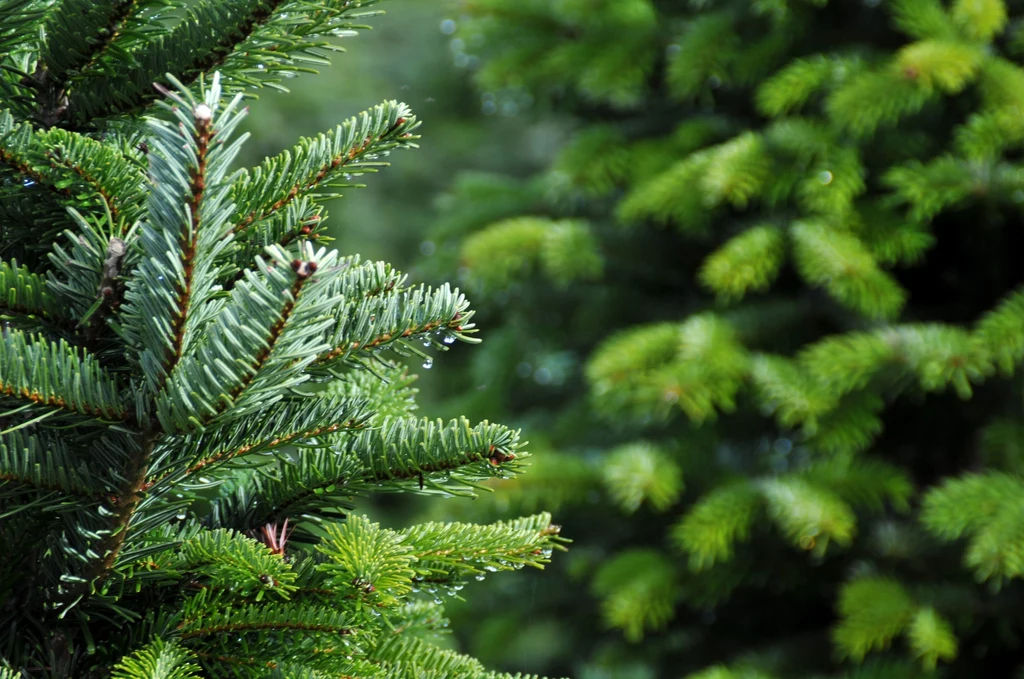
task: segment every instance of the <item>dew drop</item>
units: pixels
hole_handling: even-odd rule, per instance
[[[824,185],[829,185],[833,180],[833,174],[829,171],[826,170],[821,172],[818,177],[819,181]]]
[[[433,360],[429,358],[422,364],[423,368],[428,370],[432,368],[433,366]]]
[[[454,344],[457,338],[453,335],[448,335],[443,338],[443,343],[449,345]]]

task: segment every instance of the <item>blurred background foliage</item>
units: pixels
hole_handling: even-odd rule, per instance
[[[426,415],[489,418],[522,427],[536,457],[530,474],[478,500],[381,506],[396,523],[415,514],[484,520],[540,509],[553,511],[574,547],[542,573],[523,572],[471,595],[472,606],[450,607],[459,645],[494,667],[590,679],[849,677],[856,678],[1024,676],[1021,642],[1024,556],[1022,384],[1012,377],[1024,356],[1020,221],[1024,192],[1023,2],[995,0],[386,0],[387,11],[321,79],[297,80],[292,97],[264,94],[250,154],[276,153],[291,136],[326,129],[342,114],[390,97],[407,101],[424,120],[422,147],[328,208],[341,250],[389,260],[428,282],[459,278],[478,310],[484,345],[452,352],[419,379]]]

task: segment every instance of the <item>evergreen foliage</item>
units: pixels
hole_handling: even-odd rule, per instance
[[[562,541],[547,512],[486,525],[436,522],[399,530],[384,528],[355,511],[358,500],[378,491],[470,496],[487,480],[517,476],[527,456],[517,431],[496,423],[420,419],[403,355],[425,360],[456,341],[474,342],[473,312],[456,288],[415,286],[390,267],[327,249],[321,200],[338,195],[351,176],[375,171],[390,152],[415,146],[417,121],[405,105],[387,101],[249,170],[234,169],[244,93],[308,70],[338,48],[328,39],[360,28],[376,0],[284,1],[277,0],[177,1],[0,0],[0,317],[0,675],[7,677],[115,677],[122,679],[213,677],[497,677],[475,660],[435,644],[448,626],[441,601],[484,573],[543,566]]]
[[[459,408],[503,409],[549,451],[523,485],[496,483],[495,512],[534,506],[556,507],[579,544],[564,567],[575,588],[535,583],[483,605],[507,609],[509,620],[469,637],[472,649],[501,659],[500,634],[523,626],[552,631],[561,650],[532,670],[570,672],[581,679],[640,678],[1007,676],[1024,670],[1017,639],[1022,587],[1021,362],[1024,357],[1024,312],[1019,264],[1024,93],[1024,4],[1008,0],[888,0],[881,2],[714,0],[674,3],[649,0],[475,0],[463,3],[456,38],[480,63],[476,82],[488,96],[564,116],[574,129],[552,165],[530,178],[463,175],[443,202],[437,263],[465,267],[467,284],[500,304],[501,324],[470,362]],[[569,222],[580,232],[564,242],[558,233]]]

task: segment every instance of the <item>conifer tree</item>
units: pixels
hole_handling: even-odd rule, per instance
[[[401,356],[423,361],[456,341],[474,341],[473,312],[457,289],[411,285],[390,266],[327,249],[321,200],[339,194],[353,176],[375,172],[390,152],[415,146],[417,120],[403,104],[388,101],[249,169],[234,168],[245,93],[309,70],[337,49],[332,39],[361,29],[376,0],[125,0],[1,0],[0,13],[0,316],[0,677],[114,677],[124,679],[207,677],[496,677],[475,660],[434,643],[447,627],[441,599],[482,573],[543,565],[561,540],[547,513],[489,524],[426,523],[399,530],[382,527],[357,511],[360,500],[379,491],[471,496],[484,479],[514,477],[526,456],[516,430],[487,422],[423,420],[415,416],[415,390]]]
[[[529,178],[463,175],[443,201],[438,262],[464,266],[467,285],[495,300],[489,343],[471,358],[460,405],[477,404],[529,428],[534,449],[545,449],[524,484],[497,485],[495,511],[538,506],[557,511],[577,543],[563,574],[575,587],[540,581],[485,604],[508,611],[506,622],[490,621],[468,640],[475,652],[499,658],[494,639],[530,624],[561,636],[548,666],[587,679],[610,677],[715,679],[805,677],[1017,676],[1024,668],[1019,649],[1024,541],[1024,425],[1019,367],[1024,355],[1024,269],[1019,265],[1024,143],[1024,4],[999,0],[890,0],[886,1],[708,0],[675,3],[652,0],[466,0],[459,21],[458,46],[482,62],[476,77],[485,97],[567,117],[574,130],[551,166]]]

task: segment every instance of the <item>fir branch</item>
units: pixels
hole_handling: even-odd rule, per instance
[[[347,17],[356,18],[355,11],[373,4],[377,0],[327,0],[326,6],[318,9],[294,0],[202,0],[190,5],[181,21],[170,30],[131,49],[132,64],[126,69],[103,67],[103,78],[91,77],[81,80],[79,87],[71,92],[69,105],[74,125],[92,125],[96,119],[137,111],[157,97],[151,83],[170,83],[165,74],[174,73],[189,88],[206,73],[217,68],[224,74],[225,86],[235,92],[250,86],[273,85],[281,72],[309,71],[301,62],[325,63],[319,54],[333,48],[323,39],[340,31],[365,27],[350,22]],[[297,15],[307,20],[295,21]]]
[[[44,276],[31,272],[24,266],[19,266],[16,260],[9,262],[0,262],[0,309],[20,314],[37,315],[47,320],[57,322],[61,320],[57,302],[49,292]]]
[[[238,207],[233,220],[235,233],[243,232],[255,223],[265,220],[296,200],[333,181],[343,173],[351,175],[370,171],[379,164],[369,162],[392,149],[411,146],[412,131],[419,125],[406,106],[390,100],[343,123],[330,132],[311,139],[302,139],[298,145],[274,158],[269,158],[251,172],[243,173],[234,185],[232,196]]]
[[[77,70],[77,77],[89,76],[102,59],[121,36],[128,22],[145,8],[146,2],[138,0],[122,0],[107,17],[106,24],[99,33],[103,39],[94,44],[87,55],[87,59]]]
[[[350,516],[344,523],[327,526],[325,539],[317,545],[317,551],[326,557],[325,562],[316,566],[316,570],[323,579],[323,585],[374,607],[394,607],[412,592],[415,573],[413,566],[416,559],[404,537],[396,531],[384,529],[362,516]]]
[[[816,430],[819,419],[837,407],[838,396],[823,387],[811,371],[804,369],[795,361],[774,356],[757,355],[752,362],[751,380],[759,395],[765,403],[770,403],[775,416],[781,426],[791,428],[803,425],[810,431]]]
[[[126,72],[118,73],[118,78],[107,78],[101,83],[91,81],[71,94],[70,108],[80,124],[90,119],[135,110],[160,96],[147,85],[168,72],[176,73],[182,84],[188,87],[203,74],[214,69],[226,59],[236,47],[247,40],[257,28],[268,20],[274,11],[284,0],[231,0],[220,6],[211,0],[204,0],[189,9],[189,13],[170,33],[148,43],[135,53],[135,65]],[[173,45],[189,46],[187,54],[175,54],[168,48]],[[171,63],[170,55],[181,57],[183,63]],[[213,34],[205,33],[200,37],[199,30],[211,30]]]
[[[245,270],[251,267],[256,258],[262,255],[267,247],[282,247],[298,255],[301,248],[300,239],[318,241],[324,233],[322,210],[309,196],[292,202],[285,208],[266,219],[254,224],[244,232],[236,235],[227,254],[232,264],[224,265],[222,283],[225,290],[231,290],[245,275]],[[346,266],[346,260],[339,265]]]
[[[226,633],[241,634],[248,632],[285,631],[304,631],[344,637],[355,633],[350,618],[330,608],[298,605],[280,604],[272,608],[251,605],[243,607],[209,611],[202,611],[203,602],[196,604],[186,604],[185,619],[177,626],[179,637],[185,640],[218,636]]]
[[[483,422],[473,427],[464,419],[447,422],[398,418],[386,421],[378,428],[365,430],[355,436],[340,442],[336,449],[356,456],[365,470],[359,479],[350,479],[349,485],[415,480],[427,475],[449,472],[463,467],[484,477],[495,475],[514,473],[519,470],[519,432],[500,425]]]
[[[635,548],[624,550],[602,564],[595,576],[593,583],[594,592],[602,599],[602,616],[607,625],[621,628],[630,641],[639,641],[647,631],[659,631],[671,619],[674,603],[678,595],[677,575],[666,557],[653,549]]]
[[[56,493],[52,509],[63,503],[69,511],[79,507],[67,500],[76,499],[92,504],[105,500],[110,491],[94,475],[86,465],[74,459],[62,441],[51,436],[25,434],[19,430],[0,434],[0,495],[26,490]]]
[[[157,414],[167,432],[185,432],[219,419],[223,423],[237,419],[276,400],[276,392],[286,380],[295,385],[307,379],[303,369],[315,359],[324,346],[322,338],[330,320],[323,312],[335,303],[329,281],[339,272],[333,268],[334,254],[324,256],[322,274],[314,277],[321,263],[314,260],[288,260],[285,250],[269,250],[273,261],[258,260],[259,274],[247,272],[246,280],[233,288],[230,299],[210,323],[205,337],[191,354],[185,358],[157,396]],[[216,365],[217,376],[208,369]],[[307,256],[315,256],[310,248]]]
[[[48,16],[45,27],[46,41],[41,51],[42,58],[55,86],[62,87],[70,74],[91,65],[107,48],[116,36],[116,30],[136,6],[136,0],[114,0],[110,2],[94,2],[90,0],[64,0],[55,6]]]
[[[418,390],[412,386],[418,377],[409,373],[409,368],[398,362],[383,362],[378,359],[363,367],[357,367],[343,375],[329,387],[329,392],[338,397],[357,401],[363,400],[372,405],[372,414],[366,422],[372,426],[379,426],[387,418],[400,418],[411,417],[417,408],[415,397]]]
[[[288,0],[260,0],[247,9],[247,14],[242,15],[241,20],[224,33],[217,43],[209,47],[206,55],[192,63],[188,79],[184,84],[188,84],[201,74],[213,70],[225,60],[235,48],[251,36],[256,29],[267,22],[280,5]]]
[[[794,254],[798,270],[808,283],[823,287],[840,303],[873,318],[892,318],[897,316],[906,301],[907,293],[895,279],[878,267],[877,261],[856,236],[832,229],[819,221],[794,223],[790,231],[794,245]]]
[[[784,253],[784,235],[770,224],[753,227],[734,237],[705,260],[700,272],[701,283],[716,293],[720,301],[737,301],[749,292],[766,290],[775,280],[783,263]]]
[[[206,113],[209,109],[200,110],[198,106],[194,112],[196,126],[193,138],[195,145],[195,164],[190,174],[188,189],[190,196],[186,203],[186,211],[192,220],[181,243],[180,267],[184,274],[184,278],[178,282],[176,292],[176,309],[172,310],[170,332],[171,344],[165,353],[162,369],[163,375],[168,375],[182,356],[184,341],[184,329],[192,294],[193,272],[200,230],[200,208],[207,181],[207,152],[214,135],[211,125],[211,114]]]
[[[115,148],[85,136],[59,129],[48,131],[45,140],[48,148],[46,158],[56,175],[70,176],[76,179],[75,183],[87,185],[103,202],[110,214],[112,221],[116,223],[122,220],[129,225],[141,216],[145,201],[144,188],[146,184],[146,177],[136,165]],[[58,185],[68,184],[68,178],[57,178]]]
[[[646,501],[655,512],[662,512],[675,504],[683,490],[682,469],[670,454],[656,446],[642,441],[620,446],[610,452],[603,466],[604,484],[612,498],[627,515],[635,512]]]
[[[673,96],[679,99],[685,100],[695,97],[706,85],[709,78],[713,76],[728,82],[731,62],[737,59],[739,42],[734,26],[735,18],[733,11],[724,10],[699,16],[687,23],[685,31],[677,40],[678,49],[668,60],[666,71],[666,82]]]
[[[32,44],[32,35],[38,31],[39,20],[44,16],[45,8],[33,0],[6,0],[3,6],[0,24],[0,55],[5,55]]]
[[[861,661],[870,650],[884,650],[898,634],[905,630],[913,618],[916,606],[913,599],[900,582],[893,579],[875,576],[859,578],[843,586],[837,607],[842,620],[833,633],[833,639],[842,654]]]
[[[697,423],[715,416],[719,410],[730,411],[748,370],[748,357],[731,324],[712,314],[697,314],[681,324],[661,323],[635,327],[608,337],[590,358],[586,371],[597,410],[608,417],[649,417],[651,412],[663,418],[677,406]]]
[[[208,431],[182,436],[166,436],[161,439],[156,456],[158,462],[152,466],[150,485],[154,485],[176,474],[185,464],[185,474],[190,475],[217,464],[249,455],[261,454],[293,442],[315,439],[344,430],[356,429],[365,426],[372,403],[358,393],[348,398],[329,397],[318,394],[301,397],[284,398],[262,409],[258,423],[248,419],[211,427]]]
[[[282,554],[251,538],[229,530],[205,530],[182,542],[178,550],[158,555],[150,567],[161,571],[179,583],[191,583],[190,587],[217,589],[222,600],[247,601],[260,601],[267,597],[277,601],[286,601],[296,589],[295,583],[297,575]]]
[[[336,310],[336,317],[330,343],[334,348],[321,354],[316,360],[315,367],[328,368],[331,364],[353,358],[357,352],[365,356],[389,345],[408,346],[403,340],[431,333],[441,333],[465,341],[472,341],[468,335],[474,331],[474,324],[469,322],[473,315],[463,294],[446,284],[437,290],[423,286],[394,292],[390,295],[362,300],[346,300],[346,305]],[[360,314],[354,313],[358,307]]]
[[[114,377],[105,372],[94,356],[62,340],[54,342],[16,330],[5,330],[0,338],[0,394],[32,404],[61,409],[84,416],[112,420],[122,420],[129,416],[120,399],[120,387]]]
[[[799,109],[816,93],[823,88],[840,73],[845,74],[857,72],[861,67],[860,59],[847,57],[816,55],[808,58],[794,60],[759,86],[756,99],[759,110],[767,116],[777,117]]]
[[[276,620],[272,621],[261,621],[231,622],[203,627],[196,626],[193,621],[187,621],[183,624],[191,626],[190,630],[182,633],[181,638],[188,639],[199,637],[212,636],[227,633],[237,633],[250,631],[283,630],[297,630],[347,635],[355,633],[350,628],[333,625],[295,622],[290,620]]]
[[[379,651],[381,639],[440,631],[439,615],[395,601],[393,627],[355,599],[375,584],[333,579],[326,566],[333,555],[312,551],[332,522],[346,517],[354,497],[393,489],[466,496],[488,479],[512,477],[524,468],[519,432],[486,422],[412,420],[413,394],[405,369],[377,358],[379,348],[421,354],[414,342],[441,348],[475,332],[467,300],[457,289],[406,286],[405,277],[382,263],[361,263],[295,240],[315,235],[322,199],[344,174],[375,171],[378,155],[411,145],[415,121],[403,106],[390,101],[324,136],[236,182],[229,168],[242,140],[230,138],[239,121],[238,98],[226,103],[218,75],[207,88],[201,72],[214,62],[224,66],[234,88],[273,81],[246,71],[266,59],[267,71],[302,70],[330,47],[319,39],[346,26],[373,0],[198,0],[119,0],[99,5],[82,0],[58,0],[32,24],[44,44],[17,47],[0,76],[0,98],[15,91],[14,110],[50,125],[89,127],[89,136],[62,129],[41,130],[0,113],[0,161],[16,208],[1,208],[4,234],[13,233],[10,262],[0,262],[0,311],[24,327],[61,320],[71,340],[54,341],[13,328],[0,329],[0,399],[8,403],[0,439],[0,515],[21,514],[0,532],[18,559],[2,559],[0,623],[6,634],[2,654],[12,667],[64,674],[110,675],[116,679],[189,679],[205,673],[359,676],[489,676],[470,658],[423,647],[415,659]],[[543,565],[563,541],[547,515],[496,525],[430,524],[417,531],[376,531],[419,562],[400,579],[409,594],[418,582],[455,582],[476,571]],[[564,224],[542,256],[558,277],[575,265],[576,246],[594,242],[582,224]],[[151,117],[140,156],[140,120],[110,118],[150,102],[152,80],[174,84],[161,116]],[[51,238],[37,226],[65,206],[71,228]],[[0,44],[8,37],[7,11],[24,9],[23,0],[0,0]],[[352,533],[360,522],[353,518],[333,528]],[[35,622],[57,621],[35,639]],[[308,383],[342,381],[335,392]],[[264,545],[240,532],[262,529]],[[31,182],[63,194],[56,202]],[[225,496],[204,492],[222,484]]]
[[[125,657],[114,668],[111,679],[197,679],[199,667],[190,661],[193,657],[202,655],[173,642],[166,642],[158,637],[142,648]]]
[[[603,258],[589,223],[579,220],[554,220],[538,217],[517,217],[492,224],[466,238],[462,246],[460,258],[472,271],[475,282],[481,288],[502,289],[532,269],[539,268],[560,287],[566,287],[576,280],[593,280],[599,278],[603,267]]]
[[[931,0],[897,0],[893,5],[891,11],[894,26],[907,35],[920,39],[954,39],[957,35],[957,30],[949,15],[944,9],[942,3]]]
[[[926,670],[934,671],[940,659],[946,662],[954,661],[958,652],[958,641],[951,623],[929,605],[919,609],[910,623],[907,636],[910,645],[914,653],[919,659]]]
[[[237,151],[237,144],[225,143],[243,115],[237,111],[238,97],[221,109],[219,77],[215,78],[203,101],[197,103],[185,89],[172,96],[179,106],[167,105],[179,123],[150,120],[155,135],[149,155],[155,187],[150,194],[147,220],[138,236],[143,256],[125,294],[124,327],[128,342],[138,347],[137,363],[143,368],[150,391],[161,391],[217,307],[207,303],[216,296],[217,259],[226,245],[227,167]]]
[[[1024,483],[1018,476],[995,471],[949,478],[926,494],[922,507],[921,522],[928,532],[945,542],[967,538],[964,564],[973,570],[980,580],[992,580],[997,583],[1024,575],[1024,538],[1021,533],[1019,517],[1024,506]]]
[[[886,68],[875,71],[864,71],[855,75],[829,94],[826,104],[826,110],[834,124],[860,138],[866,138],[873,134],[881,127],[893,126],[905,117],[920,111],[936,94],[933,90],[918,80],[915,72],[901,70],[897,64],[891,64]]]
[[[38,168],[34,161],[33,152],[40,153],[42,147],[39,136],[30,123],[24,122],[18,123],[9,110],[0,110],[0,161],[16,173],[23,177],[24,181],[40,185],[64,199],[70,199],[73,193],[66,187],[58,187],[49,175]]]
[[[989,353],[994,364],[1006,375],[1012,374],[1024,358],[1024,290],[1018,289],[1005,297],[996,307],[985,314],[975,325],[974,335]]]
[[[191,654],[196,657],[204,660],[236,666],[247,667],[252,667],[257,665],[258,663],[255,659],[233,656],[212,652],[190,649]],[[278,668],[277,663],[264,663],[264,668],[272,671]]]
[[[413,568],[422,576],[448,582],[457,582],[465,577],[487,571],[510,570],[525,566],[540,568],[548,561],[553,549],[564,549],[564,539],[559,537],[561,527],[551,523],[551,516],[545,512],[534,516],[484,525],[456,523],[422,523],[402,531],[403,543],[412,547],[410,554],[415,557]]]
[[[55,162],[61,166],[68,169],[82,179],[86,184],[90,185],[101,198],[109,211],[113,219],[117,220],[120,215],[118,209],[114,195],[107,190],[102,184],[97,177],[91,176],[85,168],[73,164],[66,159],[55,157]]]
[[[399,490],[450,495],[467,495],[483,481],[492,478],[506,478],[522,472],[526,455],[521,451],[517,432],[502,426],[484,422],[471,427],[467,420],[438,421],[396,418],[383,420],[378,427],[333,436],[328,447],[317,447],[302,452],[293,463],[280,465],[276,474],[248,477],[244,485],[259,488],[271,511],[262,510],[258,517],[252,514],[247,488],[239,487],[234,497],[226,498],[216,513],[224,517],[218,525],[246,529],[298,515],[319,516],[336,514],[343,498],[375,492]],[[235,523],[236,518],[243,518],[246,524]]]
[[[736,543],[748,540],[754,523],[761,509],[762,501],[754,485],[741,480],[721,484],[710,493],[701,498],[687,514],[675,525],[670,534],[675,544],[689,556],[689,566],[692,571],[704,571],[733,558]]]
[[[192,464],[187,470],[187,474],[194,474],[212,465],[236,459],[254,452],[270,450],[293,442],[319,438],[326,435],[336,433],[346,428],[356,428],[359,424],[351,418],[345,418],[345,421],[322,425],[306,430],[280,436],[264,441],[242,446],[236,449],[219,451]]]
[[[390,635],[373,649],[369,659],[378,666],[375,673],[382,673],[388,679],[412,679],[423,676],[427,668],[436,669],[441,676],[462,679],[481,677],[492,679],[478,660],[449,649],[439,648],[422,639],[405,635]]]

